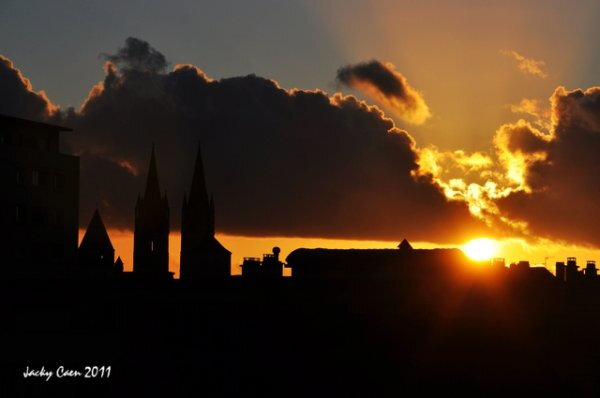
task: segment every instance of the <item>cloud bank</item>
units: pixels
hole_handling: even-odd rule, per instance
[[[518,156],[525,159],[523,176],[526,189],[519,190],[498,201],[499,209],[510,218],[526,222],[531,233],[537,236],[547,237],[568,242],[600,246],[600,190],[598,180],[600,173],[600,87],[594,87],[584,90],[579,89],[570,91],[558,86],[551,98],[552,131],[548,134],[543,134],[524,121],[516,125],[506,126],[504,133],[507,139],[506,152],[509,156]]]
[[[97,203],[110,228],[132,229],[134,199],[143,191],[151,143],[156,143],[160,180],[170,199],[173,228],[178,229],[182,196],[189,187],[197,142],[202,145],[209,189],[215,194],[218,230],[225,233],[254,236],[292,236],[398,240],[404,237],[441,243],[457,243],[476,235],[508,235],[600,246],[600,190],[597,183],[600,167],[600,87],[569,91],[559,86],[551,97],[549,110],[538,101],[524,100],[511,110],[545,120],[534,125],[524,120],[499,126],[493,138],[493,148],[488,152],[440,151],[433,147],[420,149],[408,133],[400,129],[379,109],[351,96],[295,89],[284,90],[275,81],[251,75],[214,81],[194,65],[177,65],[167,72],[167,58],[144,41],[131,38],[115,54],[106,54],[105,79],[93,86],[79,109],[60,110],[42,91],[35,92],[30,81],[5,57],[0,57],[0,113],[64,124],[76,130],[65,136],[71,151],[81,156],[81,219],[87,220]],[[406,86],[385,71],[379,78],[360,68],[342,67],[340,80],[351,81],[359,76],[388,97],[407,98]]]
[[[66,137],[72,150],[81,157],[81,219],[87,220],[97,203],[106,222],[112,228],[132,228],[135,198],[143,190],[151,144],[156,143],[159,178],[169,197],[173,228],[179,227],[182,196],[189,188],[197,142],[201,142],[209,189],[215,196],[218,230],[225,233],[255,236],[291,236],[383,239],[399,240],[404,237],[414,240],[456,243],[478,234],[492,234],[482,222],[471,216],[465,202],[448,200],[440,187],[430,176],[417,174],[418,150],[412,136],[398,128],[380,109],[350,96],[295,89],[285,90],[274,81],[252,75],[213,81],[194,65],[178,65],[166,73],[167,59],[146,42],[131,38],[114,54],[106,54],[105,79],[92,87],[80,109],[70,109],[52,116],[76,131]],[[5,84],[16,86],[8,93],[28,92],[25,79],[14,79]],[[401,95],[397,88],[389,94],[411,105],[410,90]],[[23,109],[34,108],[40,97],[29,96]],[[0,112],[7,112],[3,103]]]

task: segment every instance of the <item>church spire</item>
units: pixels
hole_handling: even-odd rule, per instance
[[[191,187],[187,199],[184,195],[182,210],[180,263],[180,279],[206,278],[221,279],[230,276],[231,253],[218,242],[214,235],[215,228],[214,211],[214,203],[212,195],[209,199],[206,183],[200,144],[198,144],[197,154],[195,164]]]
[[[188,200],[189,203],[195,203],[196,205],[207,206],[209,205],[204,170],[200,143],[198,143],[198,146],[194,172],[192,180],[192,183]]]
[[[153,142],[149,168],[144,198],[145,199],[155,198],[160,199],[160,188],[159,186],[157,169],[155,157],[154,143]]]

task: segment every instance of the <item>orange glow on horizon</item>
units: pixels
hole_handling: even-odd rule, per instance
[[[266,253],[271,253],[272,247],[277,246],[281,248],[281,258],[284,262],[288,254],[295,249],[303,247],[308,248],[338,248],[343,249],[356,248],[360,249],[379,248],[385,248],[392,249],[397,247],[398,242],[390,241],[358,240],[288,237],[253,237],[237,236],[218,233],[217,237],[222,244],[232,252],[232,276],[241,274],[240,265],[245,257],[260,257]],[[591,248],[557,243],[549,241],[543,241],[533,244],[517,238],[505,238],[492,240],[495,246],[495,251],[488,259],[492,257],[505,257],[507,266],[511,262],[527,260],[534,266],[544,266],[553,273],[555,261],[563,261],[568,257],[577,257],[582,264],[587,260],[600,260],[600,249]],[[115,250],[115,257],[120,256],[124,263],[124,271],[131,271],[133,267],[133,232],[125,230],[111,229],[108,232]],[[179,278],[179,259],[181,239],[179,232],[171,232],[169,239],[170,253],[169,269]],[[410,241],[413,247],[419,249],[428,249],[440,247],[457,247],[465,251],[465,245],[439,244],[428,242]],[[80,230],[80,241],[83,236],[85,230]],[[284,268],[284,272],[289,273],[289,269]]]
[[[271,253],[274,246],[280,247],[281,251],[280,257],[283,262],[289,253],[298,248],[338,248],[345,249],[356,248],[360,249],[379,248],[396,248],[399,242],[385,241],[361,240],[328,239],[320,238],[280,237],[257,237],[239,236],[217,233],[216,237],[226,248],[232,252],[231,263],[231,275],[241,275],[241,265],[244,257],[260,257],[264,254]],[[115,250],[115,260],[119,255],[124,262],[124,271],[133,271],[133,232],[127,230],[109,229],[108,233]],[[174,273],[175,277],[179,279],[179,267],[181,239],[180,231],[169,233],[169,270]],[[428,243],[422,243],[414,246],[420,248],[431,248],[436,246]],[[284,267],[284,276],[289,276],[291,270]],[[83,236],[85,230],[79,229],[79,241]]]

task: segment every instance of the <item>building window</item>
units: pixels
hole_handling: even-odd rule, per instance
[[[154,241],[149,242],[151,243],[150,246],[150,251],[153,252],[154,252]]]
[[[39,173],[37,170],[33,170],[32,173],[32,185],[37,187],[38,185],[39,187]]]

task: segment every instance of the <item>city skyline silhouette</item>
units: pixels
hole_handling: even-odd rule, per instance
[[[78,247],[76,240],[56,239],[77,229],[77,219],[63,216],[79,212],[55,199],[78,189],[79,179],[68,180],[56,165],[58,159],[68,160],[73,174],[78,176],[76,157],[58,153],[58,130],[67,128],[2,115],[3,161],[11,175],[16,176],[14,213],[5,213],[4,222],[21,232],[3,243],[8,266],[0,279],[4,319],[17,319],[3,334],[8,358],[3,364],[3,388],[10,394],[33,390],[45,395],[66,391],[104,396],[200,391],[218,395],[274,393],[307,396],[312,389],[366,395],[424,391],[508,392],[517,388],[527,393],[556,392],[594,393],[600,386],[592,376],[598,347],[594,333],[599,329],[600,279],[594,260],[579,268],[575,256],[556,262],[555,276],[544,267],[531,267],[527,260],[507,265],[503,258],[476,261],[457,248],[418,249],[405,238],[393,249],[295,249],[283,260],[278,246],[261,258],[245,257],[241,275],[231,275],[231,253],[215,239],[215,203],[206,186],[201,148],[198,144],[190,193],[183,200],[180,279],[174,279],[169,267],[170,208],[167,194],[161,190],[156,148],[152,144],[145,188],[135,201],[134,268],[128,271],[114,249],[99,211],[95,210]],[[85,369],[103,373],[93,384],[82,380]],[[235,362],[244,364],[242,374],[229,380],[226,376]],[[81,334],[94,337],[95,342],[69,344]],[[282,371],[263,372],[274,361],[283,365]],[[162,385],[149,382],[148,373],[167,381]],[[298,372],[307,382],[299,386],[292,378]],[[42,340],[64,336],[56,346]],[[388,371],[401,377],[380,381]],[[39,336],[39,343],[28,342],[28,335]],[[323,374],[330,365],[337,369],[324,378]],[[380,361],[380,366],[364,367],[372,360]],[[581,338],[565,343],[575,331]],[[92,358],[97,364],[92,367],[82,364]],[[284,268],[290,269],[291,277],[284,278]],[[176,346],[162,341],[177,338]],[[214,364],[197,362],[201,356]],[[516,353],[520,354],[518,366],[514,362]],[[204,377],[191,377],[199,371]],[[345,378],[352,373],[353,383]],[[224,354],[231,362],[222,362]]]
[[[38,2],[0,4],[0,223],[4,232],[0,240],[0,397],[187,396],[369,397],[415,395],[537,395],[594,396],[600,394],[600,275],[600,191],[596,189],[600,170],[600,86],[598,82],[597,22],[600,4],[579,0],[564,5],[533,0],[528,2],[341,2],[226,2],[65,3]]]

